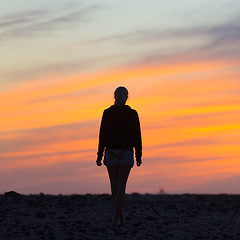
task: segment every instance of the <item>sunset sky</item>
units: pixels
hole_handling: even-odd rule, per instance
[[[98,143],[99,128],[103,110],[113,104],[113,93],[116,87],[125,86],[129,91],[129,99],[127,104],[138,111],[141,123],[143,146],[143,163],[140,168],[133,166],[126,192],[158,193],[161,188],[168,193],[240,193],[239,183],[240,179],[240,1],[222,0],[177,1],[147,0],[96,1],[92,0],[54,0],[50,1],[14,0],[8,1],[0,0],[0,189],[0,193],[13,190],[26,194],[33,193],[69,194],[76,193],[110,193],[110,186],[105,166],[97,167],[95,163]]]

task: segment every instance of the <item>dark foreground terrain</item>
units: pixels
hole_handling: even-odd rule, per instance
[[[0,239],[16,239],[20,240],[31,239],[45,239],[50,240],[57,239],[85,239],[162,239],[166,240],[171,239],[183,240],[192,239],[209,239],[217,240],[240,239],[240,195],[148,195],[132,194],[126,196],[124,212],[125,214],[126,226],[118,227],[111,226],[112,222],[112,204],[110,196],[105,194],[101,195],[72,195],[68,196],[60,195],[56,196],[52,195],[14,195],[0,195]]]

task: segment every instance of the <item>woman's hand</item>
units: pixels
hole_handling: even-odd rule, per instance
[[[101,160],[96,160],[96,162],[97,166],[101,166],[102,165]]]
[[[142,163],[142,160],[140,159],[141,160],[137,160],[137,164],[138,168]]]

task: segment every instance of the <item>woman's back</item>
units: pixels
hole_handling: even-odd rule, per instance
[[[108,149],[133,149],[134,146],[136,151],[140,156],[141,148],[141,136],[139,120],[137,112],[131,108],[127,105],[119,106],[113,105],[104,111],[101,125],[100,136],[100,140],[99,144],[102,145]]]
[[[134,132],[135,124],[137,120],[135,111],[128,106],[126,105],[119,107],[118,107],[114,105],[109,108],[105,111],[106,117],[106,147],[109,148],[124,148],[128,149],[134,147]]]

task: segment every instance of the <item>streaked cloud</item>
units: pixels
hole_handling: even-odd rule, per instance
[[[96,129],[99,125],[99,121],[88,121],[86,122],[76,123],[42,128],[38,128],[27,130],[20,130],[8,132],[1,132],[0,137],[0,153],[10,153],[21,150],[25,151],[34,148],[38,148],[43,142],[47,145],[57,141],[60,143],[64,138],[64,142],[88,139],[96,138],[97,134]]]
[[[210,38],[210,40],[217,40],[217,42],[223,42],[229,39],[234,39],[239,37],[240,31],[240,25],[239,23],[240,17],[236,16],[231,19],[227,21],[222,23],[222,22],[217,25],[212,24],[206,25],[197,25],[190,27],[185,28],[165,29],[142,29],[137,31],[108,36],[101,38],[87,41],[82,43],[89,44],[97,44],[106,42],[111,41],[121,41],[126,43],[137,44],[141,44],[146,42],[146,41],[150,43],[168,40],[172,38],[176,39],[197,37],[201,37],[206,36]]]
[[[217,24],[199,25],[195,25],[186,27],[171,29],[151,28],[153,29],[140,29],[135,31],[116,34],[81,42],[77,42],[71,46],[74,50],[78,50],[84,47],[91,49],[101,46],[103,48],[115,44],[120,47],[118,49],[125,48],[124,53],[116,53],[113,55],[106,55],[101,58],[104,59],[110,58],[114,64],[118,64],[121,67],[157,64],[167,62],[197,61],[201,60],[218,59],[235,59],[238,61],[240,50],[238,46],[240,35],[240,19],[238,15]],[[125,60],[121,63],[117,63],[116,59],[120,58]]]
[[[0,35],[0,40],[8,40],[12,38],[22,38],[35,36],[39,36],[43,34],[52,34],[52,32],[63,28],[70,27],[73,23],[77,24],[86,22],[89,20],[89,16],[95,11],[101,9],[101,6],[96,4],[97,5],[82,6],[80,3],[80,6],[72,5],[66,5],[64,9],[60,9],[56,7],[39,9],[34,9],[22,11],[3,16],[0,19],[0,28],[1,26]]]

